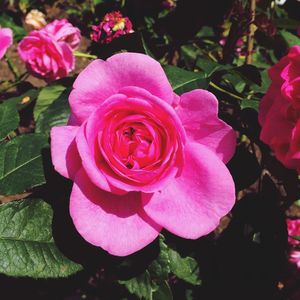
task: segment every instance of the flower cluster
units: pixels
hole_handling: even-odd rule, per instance
[[[123,17],[120,11],[115,11],[110,13],[106,14],[101,22],[98,26],[94,25],[92,27],[91,39],[95,42],[102,44],[108,44],[114,39],[126,34],[133,33],[132,24],[128,17]]]
[[[75,59],[74,60],[73,50],[77,49],[79,45],[81,36],[80,34],[80,30],[69,23],[65,18],[61,20],[56,20],[39,30],[34,30],[19,43],[18,48],[19,55],[26,64],[28,70],[31,74],[49,81],[55,80],[66,76],[74,69],[74,65]]]
[[[8,48],[12,45],[13,41],[13,33],[11,29],[9,28],[1,28],[0,26],[0,59],[2,59],[6,52]]]
[[[163,228],[183,238],[196,239],[211,232],[219,224],[220,218],[228,213],[234,204],[235,192],[233,180],[225,165],[235,152],[236,136],[232,128],[218,118],[218,102],[214,95],[207,91],[198,89],[178,96],[174,92],[160,64],[148,56],[135,53],[122,53],[110,57],[107,61],[95,60],[82,71],[75,81],[69,100],[72,112],[67,126],[53,127],[51,131],[51,148],[52,160],[56,170],[62,175],[74,181],[70,202],[70,214],[79,233],[90,243],[101,247],[112,254],[120,256],[128,255],[144,247],[153,241]]]
[[[295,46],[290,49],[289,53],[285,56],[275,65],[269,69],[269,75],[272,82],[266,94],[261,101],[259,115],[259,121],[262,126],[262,130],[260,136],[261,140],[270,146],[274,152],[276,156],[286,167],[296,169],[300,174],[300,46]]]

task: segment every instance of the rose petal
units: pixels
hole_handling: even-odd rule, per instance
[[[215,96],[211,93],[205,90],[197,89],[182,95],[180,101],[179,105],[176,109],[189,138],[202,144],[208,147],[222,159],[225,163],[229,161],[235,152],[236,140],[236,135],[233,129],[223,121],[218,118],[218,102]]]
[[[103,191],[94,186],[86,175],[82,168],[77,174],[75,179],[70,201],[70,214],[76,228],[80,234],[85,240],[94,245],[102,248],[111,254],[119,256],[124,256],[129,255],[143,248],[154,240],[162,228],[149,218],[144,212],[141,207],[140,193],[129,193],[123,196],[117,196]]]
[[[172,89],[163,70],[158,62],[146,55],[135,53],[121,53],[113,56],[106,61],[100,60],[95,60],[79,74],[73,86],[74,88],[69,99],[72,112],[80,123],[87,119],[90,114],[105,100],[110,96],[118,92],[123,87],[130,86],[134,86],[146,89],[147,91],[171,104],[172,104],[174,97]]]
[[[9,28],[1,28],[0,26],[0,60],[4,56],[8,48],[12,45],[13,41],[13,33],[11,29]]]
[[[207,148],[197,143],[190,143],[186,145],[186,159],[185,166],[180,177],[176,178],[162,191],[152,194],[142,194],[145,212],[156,222],[171,232],[177,235],[185,238],[196,239],[209,233],[217,227],[221,218],[228,213],[234,204],[235,194],[234,182],[228,170],[222,161],[212,152]]]
[[[68,126],[61,126],[59,127],[53,127],[50,134],[51,138],[51,152],[52,160],[55,170],[63,176],[67,178],[71,178],[73,179],[76,173],[81,167],[81,160],[77,150],[77,147],[75,143],[75,137],[78,131],[78,127]]]

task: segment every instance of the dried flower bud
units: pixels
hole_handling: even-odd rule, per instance
[[[34,29],[38,30],[44,27],[47,23],[45,19],[45,15],[42,12],[35,9],[33,9],[27,14],[25,20],[25,24],[30,25]]]

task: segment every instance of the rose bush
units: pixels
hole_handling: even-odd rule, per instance
[[[300,173],[300,84],[300,46],[295,46],[290,49],[289,53],[285,56],[275,65],[269,69],[269,75],[272,82],[266,94],[263,98],[260,104],[259,115],[259,121],[262,126],[262,130],[260,136],[261,140],[270,146],[274,152],[276,156],[286,167],[296,169]]]
[[[52,160],[56,170],[62,175],[75,181],[70,198],[70,213],[76,228],[86,241],[94,245],[99,246],[114,255],[123,256],[128,255],[146,246],[157,237],[162,227],[183,238],[196,239],[211,232],[219,224],[220,218],[228,213],[234,204],[235,192],[233,180],[225,164],[232,156],[235,150],[235,133],[232,128],[218,118],[218,102],[214,95],[207,91],[198,89],[179,96],[174,93],[159,63],[146,55],[134,53],[122,53],[110,57],[107,61],[95,60],[83,70],[76,80],[69,98],[71,113],[67,126],[53,127],[51,131],[51,148]]]
[[[74,69],[75,63],[75,59],[72,51],[78,47],[80,40],[80,32],[78,28],[72,26],[67,20],[63,19],[64,20],[56,20],[46,26],[40,30],[31,32],[19,43],[18,48],[19,55],[26,64],[28,71],[35,76],[42,78],[48,81],[52,81],[66,76]]]
[[[6,52],[8,48],[12,45],[13,41],[13,33],[11,29],[9,28],[1,28],[0,26],[0,59],[2,59]]]

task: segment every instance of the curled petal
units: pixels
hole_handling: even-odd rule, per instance
[[[218,118],[218,102],[215,96],[211,93],[205,90],[198,89],[190,92],[186,93],[181,96],[179,105],[177,108],[177,112],[189,138],[206,146],[218,155],[225,163],[229,161],[235,152],[236,140],[236,135],[233,129],[223,121]]]
[[[70,126],[61,126],[59,127],[53,127],[51,130],[51,151],[52,161],[56,171],[66,178],[71,178],[73,179],[76,173],[81,167],[81,160],[77,150],[77,147],[75,143],[75,137],[78,131],[78,127]]]
[[[186,145],[186,159],[185,166],[180,177],[176,178],[163,190],[152,194],[143,194],[144,210],[154,221],[173,233],[184,238],[196,239],[209,233],[217,227],[221,218],[229,212],[234,204],[235,196],[234,182],[228,170],[222,161],[209,149],[197,143],[190,143]]]
[[[99,246],[111,254],[118,256],[124,256],[129,255],[143,248],[154,240],[158,235],[162,227],[158,225],[145,214],[141,206],[141,198],[140,193],[129,193],[123,196],[119,196],[100,190],[92,184],[82,169],[78,173],[75,179],[70,201],[70,214],[77,230],[84,239],[95,246]]]
[[[80,124],[89,117],[90,114],[101,105],[102,102],[112,95],[118,93],[121,88],[128,86],[134,86],[146,89],[147,91],[169,103],[172,104],[174,97],[172,89],[162,68],[158,62],[146,55],[135,53],[121,53],[113,56],[106,61],[100,60],[95,60],[79,74],[74,84],[74,88],[69,99],[72,112]]]

